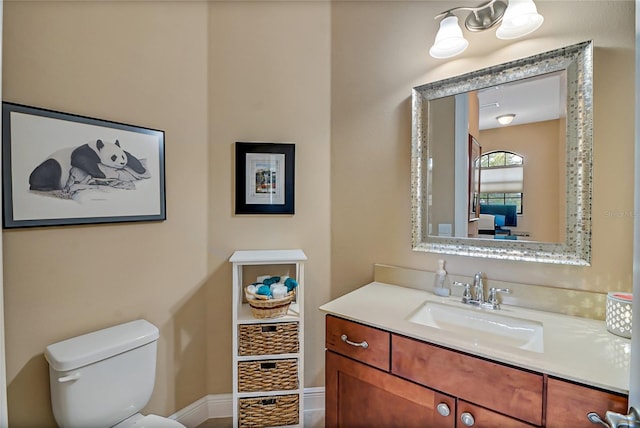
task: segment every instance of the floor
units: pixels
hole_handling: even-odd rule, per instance
[[[232,428],[233,422],[232,418],[218,418],[216,419],[210,419],[199,425],[195,428]]]
[[[307,411],[305,413],[304,428],[320,428],[324,427],[324,411]],[[230,416],[229,418],[224,418],[210,419],[195,428],[233,428],[233,420]]]

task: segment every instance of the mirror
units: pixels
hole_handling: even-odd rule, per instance
[[[517,239],[529,241],[563,243],[566,227],[564,207],[566,203],[565,191],[566,103],[566,70],[555,72],[433,100],[429,103],[432,116],[443,116],[441,120],[431,122],[431,148],[430,179],[433,183],[430,210],[430,223],[439,226],[428,231],[429,235],[443,236],[474,237],[480,239]],[[456,195],[468,194],[469,219],[455,217],[455,212],[463,210],[458,206],[461,201]],[[455,177],[464,177],[463,173],[456,172],[453,183],[448,176],[451,171],[465,171],[470,168],[468,190],[461,181],[456,188]],[[463,126],[460,130],[448,124],[446,117],[458,117]],[[448,203],[449,195],[453,195],[453,204]],[[453,168],[450,163],[447,159],[455,159]],[[454,156],[457,150],[461,153],[461,157]],[[508,120],[500,124],[499,118]],[[469,159],[464,158],[468,149]]]
[[[574,45],[414,88],[412,98],[412,212],[413,250],[513,260],[579,265],[590,265],[591,209],[592,101],[592,41]],[[507,113],[516,114],[509,126],[499,125],[496,118]]]

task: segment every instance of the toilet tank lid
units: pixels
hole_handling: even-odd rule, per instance
[[[132,349],[145,345],[158,339],[159,335],[158,328],[146,320],[140,319],[71,338],[46,346],[45,357],[51,367],[57,371],[67,371],[76,369],[102,360]]]

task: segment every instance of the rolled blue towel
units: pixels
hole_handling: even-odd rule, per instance
[[[285,281],[284,285],[287,287],[288,292],[290,292],[298,286],[298,285],[297,281],[292,278],[287,278]]]
[[[268,285],[270,285],[276,283],[280,281],[280,277],[275,276],[273,277],[268,278],[264,280],[263,279],[263,284]]]
[[[268,285],[262,285],[256,290],[256,294],[268,296],[272,295],[271,294],[270,286]]]

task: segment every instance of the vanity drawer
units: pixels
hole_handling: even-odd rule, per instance
[[[394,334],[392,338],[391,372],[396,375],[476,404],[539,426],[542,424],[543,392],[543,375],[502,365]]]
[[[326,315],[326,347],[327,349],[380,369],[385,371],[389,371],[390,363],[390,333],[330,315]],[[343,334],[351,344],[342,339]],[[366,341],[366,347],[362,346]]]
[[[606,411],[610,410],[619,413],[626,414],[628,402],[627,396],[593,388],[548,377],[547,382],[546,426],[552,428],[577,427],[593,427],[594,425],[587,419],[586,415],[591,412],[596,412],[600,417],[604,418]]]
[[[294,390],[299,387],[298,376],[298,366],[297,359],[293,358],[292,359],[249,361],[244,361],[238,362],[238,392],[245,392],[268,391],[289,390]]]
[[[299,328],[297,322],[283,322],[277,323],[242,324],[238,326],[238,356],[271,355],[291,353],[297,353],[299,350]]]
[[[521,421],[466,402],[462,400],[458,400],[457,413],[457,421],[459,421],[459,426],[469,426],[462,422],[466,419],[467,423],[472,423],[474,428],[494,428],[498,427],[503,428],[531,428],[530,424]],[[472,417],[471,422],[469,421],[468,417]],[[568,425],[563,428],[567,428],[570,426]]]

